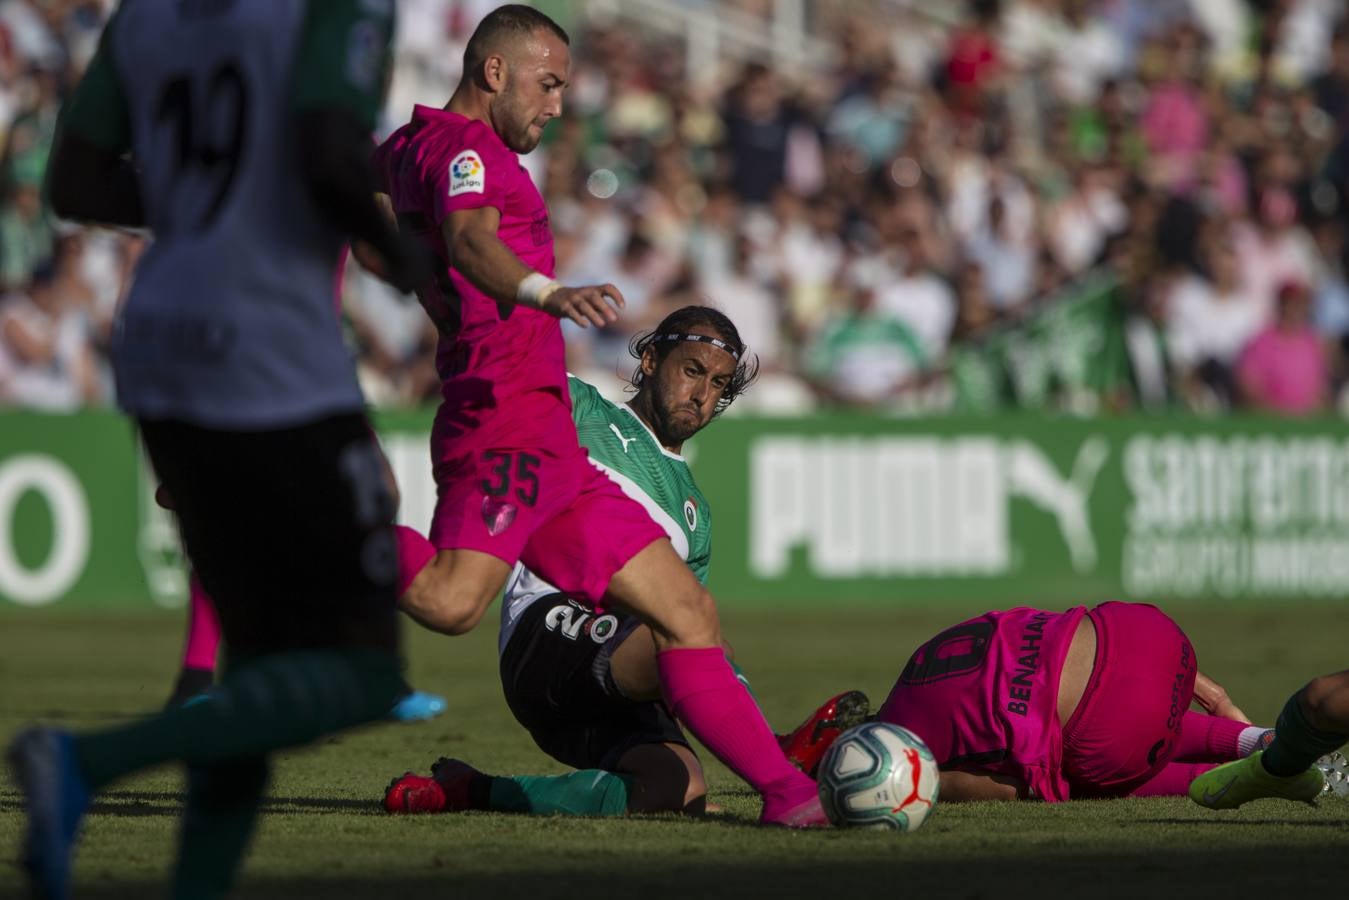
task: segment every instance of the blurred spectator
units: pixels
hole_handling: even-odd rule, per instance
[[[987,220],[983,228],[966,244],[965,251],[978,265],[989,300],[995,309],[1003,313],[1013,312],[1029,299],[1034,285],[1035,261],[1034,245],[1029,241],[1016,235],[1010,226],[1006,211],[1006,206],[1001,197],[995,196],[989,202]]]
[[[910,106],[904,93],[899,90],[898,81],[899,69],[892,60],[886,60],[884,65],[871,72],[865,80],[863,90],[844,99],[831,110],[826,130],[833,139],[857,150],[868,166],[877,166],[889,161],[902,142],[910,112]]]
[[[754,277],[751,266],[753,247],[749,238],[742,236],[736,240],[731,269],[726,272],[703,281],[700,288],[709,303],[725,312],[732,320],[745,344],[758,356],[762,370],[767,373],[784,369],[783,342],[783,302]]]
[[[1219,231],[1203,243],[1202,256],[1207,277],[1192,273],[1181,275],[1170,287],[1166,305],[1166,336],[1171,358],[1185,393],[1198,406],[1212,409],[1215,403],[1230,407],[1238,397],[1235,388],[1235,365],[1241,351],[1268,321],[1268,306],[1242,284],[1231,240],[1225,231]],[[1213,398],[1199,398],[1198,393],[1208,391]]]
[[[1124,298],[1127,305],[1124,321],[1124,347],[1127,358],[1127,368],[1132,386],[1133,404],[1146,411],[1161,411],[1172,407],[1176,400],[1177,375],[1165,350],[1165,311],[1166,279],[1145,285],[1140,291]],[[1130,403],[1116,394],[1111,401],[1120,407],[1127,407]]]
[[[1172,33],[1160,53],[1160,78],[1152,85],[1139,123],[1150,154],[1149,173],[1154,182],[1168,190],[1187,190],[1193,186],[1198,163],[1210,137],[1210,127],[1202,96],[1196,83],[1198,76],[1196,42],[1200,39],[1197,30],[1183,26]]]
[[[1349,208],[1349,23],[1342,0],[971,0],[957,3],[872,1],[800,4],[806,26],[794,46],[831,44],[833,53],[783,54],[782,5],[766,0],[662,0],[666,9],[578,0],[568,6],[573,55],[564,115],[523,160],[547,196],[560,277],[566,283],[615,281],[631,301],[620,327],[603,334],[568,332],[570,361],[600,380],[627,369],[626,338],[669,305],[709,296],[732,313],[765,363],[765,376],[745,406],[788,412],[810,408],[799,388],[808,374],[827,400],[912,407],[915,398],[944,396],[936,369],[956,343],[983,341],[990,329],[1023,343],[1108,275],[1120,288],[1105,329],[1120,372],[1095,386],[1106,408],[1220,407],[1232,390],[1236,348],[1272,317],[1280,284],[1295,280],[1311,290],[1314,323],[1331,347],[1344,346],[1349,329],[1344,230]],[[39,193],[60,99],[88,60],[113,0],[0,0],[0,281],[21,321],[82,320],[83,346],[103,373],[107,334],[140,240],[121,233],[77,230],[58,247]],[[435,333],[420,313],[353,273],[345,289],[352,342],[369,396],[378,404],[418,403],[436,392],[431,360]],[[457,76],[463,46],[478,20],[500,0],[402,0],[387,123],[404,120],[412,103],[443,104]],[[31,274],[48,267],[60,255],[52,288],[69,304],[29,298]],[[1042,391],[1051,409],[1088,410],[1082,389]],[[709,34],[705,13],[725,10],[755,26]],[[837,309],[839,285],[864,285],[868,292]],[[1349,379],[1349,357],[1335,351],[1326,364]]]
[[[969,20],[956,28],[951,35],[945,71],[948,101],[953,111],[962,116],[977,117],[985,110],[987,101],[998,85],[1001,73],[1001,62],[997,34],[1001,13],[1001,0],[972,0]]]
[[[1313,321],[1318,331],[1336,348],[1338,357],[1345,357],[1346,344],[1349,340],[1349,283],[1346,279],[1345,258],[1349,248],[1346,244],[1345,225],[1340,218],[1325,218],[1316,225],[1314,235],[1319,251],[1321,265],[1313,297]]]
[[[795,117],[783,98],[778,75],[763,64],[747,65],[739,83],[731,89],[723,116],[725,123],[725,140],[729,161],[729,180],[735,193],[746,203],[767,203],[774,190],[785,181],[789,137]]]
[[[971,262],[959,267],[955,290],[957,301],[957,311],[952,337],[956,341],[975,341],[985,337],[998,320],[997,313],[990,301],[984,271],[978,263]]]
[[[1310,323],[1310,296],[1305,284],[1286,281],[1277,291],[1276,319],[1250,342],[1241,354],[1238,367],[1239,384],[1247,403],[1253,408],[1288,415],[1300,415],[1325,410],[1328,401],[1329,372],[1324,346],[1320,337]]]
[[[1310,284],[1314,282],[1316,270],[1316,251],[1310,238],[1297,222],[1297,202],[1291,191],[1282,185],[1269,185],[1257,194],[1254,220],[1243,220],[1234,226],[1233,242],[1241,267],[1241,279],[1247,287],[1268,309],[1272,309],[1276,293],[1287,282]]]
[[[1062,4],[1062,25],[1053,35],[1051,81],[1058,98],[1069,106],[1089,106],[1097,100],[1102,84],[1123,74],[1126,65],[1125,48],[1109,23],[1093,14],[1093,0],[1065,0]]]
[[[846,307],[828,319],[806,353],[806,371],[824,400],[834,404],[858,407],[881,407],[893,401],[900,390],[914,381],[928,358],[919,339],[903,320],[885,311],[877,301],[877,292],[872,286],[858,285],[849,290]]]
[[[1330,52],[1330,67],[1311,82],[1312,92],[1318,106],[1332,118],[1338,130],[1342,133],[1349,127],[1349,26],[1342,22],[1334,34]]]
[[[14,181],[0,214],[0,290],[17,290],[28,284],[36,269],[51,258],[54,244],[54,232],[51,217],[42,204],[40,172],[33,173],[25,172]]]
[[[899,225],[898,244],[901,260],[897,269],[884,273],[882,282],[876,286],[878,307],[904,324],[920,343],[923,359],[937,360],[943,356],[947,348],[956,314],[956,299],[950,286],[935,269],[931,240],[926,240],[917,222],[907,221]]]
[[[76,306],[78,296],[48,265],[35,272],[26,290],[12,292],[0,300],[0,400],[17,406],[50,411],[69,411],[104,400],[90,340],[88,319]]]

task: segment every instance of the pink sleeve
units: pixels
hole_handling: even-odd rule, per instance
[[[445,163],[430,163],[438,168],[423,174],[432,191],[432,216],[437,226],[452,212],[491,206],[503,211],[510,179],[518,173],[519,164],[512,156],[484,140],[470,141],[468,146],[458,151]]]

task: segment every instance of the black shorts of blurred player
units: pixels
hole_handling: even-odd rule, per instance
[[[142,420],[138,425],[153,467],[174,501],[185,547],[202,583],[217,605],[228,656],[227,667],[246,659],[283,650],[329,647],[364,647],[395,654],[399,651],[396,594],[397,551],[393,526],[393,500],[386,483],[379,450],[363,415],[341,414],[299,426],[263,431],[239,432],[204,428],[179,422]]]
[[[505,699],[516,718],[529,732],[540,749],[558,761],[578,769],[601,769],[631,777],[628,812],[704,812],[706,787],[700,762],[661,698],[652,634],[637,619],[613,612],[600,614],[560,593],[539,598],[522,615],[501,654],[500,667]]]

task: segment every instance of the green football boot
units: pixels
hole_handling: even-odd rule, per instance
[[[1314,804],[1326,789],[1326,780],[1321,770],[1315,767],[1293,776],[1281,777],[1270,774],[1262,765],[1263,750],[1245,758],[1219,766],[1195,778],[1189,788],[1189,796],[1194,802],[1211,809],[1235,809],[1250,801],[1265,798],[1278,798]]]

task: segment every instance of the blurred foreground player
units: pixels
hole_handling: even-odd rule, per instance
[[[207,593],[195,571],[190,571],[186,630],[179,673],[166,706],[170,708],[199,700],[214,683],[222,637],[220,622],[213,600]],[[395,721],[414,722],[433,718],[445,711],[447,704],[442,696],[409,688],[390,711],[389,717]],[[387,457],[380,452],[381,471],[395,511],[399,504],[399,488]],[[334,313],[340,317],[342,290],[347,254],[343,252],[336,272],[333,290]],[[374,272],[382,266],[381,257],[366,245],[358,244],[354,256]],[[169,511],[174,511],[173,499],[161,484],[154,494],[156,504]],[[406,541],[410,530],[399,526],[400,540]]]
[[[543,199],[516,157],[535,148],[547,123],[560,114],[570,67],[567,35],[555,22],[530,7],[508,4],[485,16],[465,47],[463,78],[444,110],[417,106],[410,122],[392,135],[376,153],[381,187],[401,226],[425,239],[444,265],[434,289],[419,290],[419,297],[441,332],[436,362],[444,385],[431,440],[438,501],[421,568],[402,599],[403,609],[428,628],[457,635],[476,626],[518,562],[589,609],[602,602],[636,616],[652,629],[664,698],[690,731],[765,798],[762,822],[793,826],[826,825],[814,783],[786,761],[760,711],[726,660],[715,602],[672,548],[667,535],[641,506],[589,462],[578,443],[567,390],[560,316],[587,327],[613,321],[623,298],[612,285],[566,288],[555,282],[553,240]],[[690,406],[672,411],[675,425],[700,425],[699,412]]]
[[[579,771],[559,776],[489,776],[458,760],[442,759],[432,767],[432,778],[407,772],[388,787],[383,803],[388,812],[450,812],[468,809],[612,817],[630,812],[701,812],[704,807],[705,784],[699,760],[661,698],[656,646],[649,627],[623,612],[598,613],[517,564],[503,599],[500,644],[503,687],[508,706],[544,752]],[[712,548],[712,511],[681,454],[685,443],[705,427],[748,387],[757,372],[732,321],[711,307],[691,306],[676,311],[632,344],[639,365],[631,380],[636,395],[624,405],[607,401],[590,385],[574,377],[568,379],[574,422],[591,460],[650,511],[701,584],[707,580]],[[860,720],[866,712],[852,701],[848,722],[837,722],[837,709],[827,709],[819,716],[835,729]],[[676,415],[680,410],[694,410],[694,418]],[[826,735],[810,730],[817,741]]]
[[[1223,765],[1201,774],[1190,785],[1188,793],[1195,802],[1212,809],[1234,809],[1254,799],[1277,798],[1308,802],[1326,794],[1339,797],[1349,796],[1349,764],[1339,749],[1349,742],[1349,670],[1316,678],[1289,698],[1278,718],[1273,739],[1265,749],[1247,758]]]
[[[388,229],[374,206],[367,137],[381,102],[393,24],[393,3],[367,0],[237,0],[227,3],[125,3],[112,16],[90,67],[67,104],[49,175],[52,205],[64,218],[152,228],[156,239],[141,261],[112,348],[119,402],[136,420],[156,473],[176,502],[185,548],[217,605],[230,654],[225,676],[208,701],[89,735],[35,728],[16,737],[9,756],[27,800],[28,826],[23,861],[38,897],[67,896],[73,846],[92,794],[122,775],[175,759],[188,764],[188,793],[172,887],[173,897],[219,897],[228,891],[250,835],[268,775],[268,752],[383,717],[406,688],[400,672],[396,614],[397,553],[390,500],[350,359],[332,311],[332,280],[342,244],[353,237],[370,245],[390,282],[406,291],[429,272],[418,250]]]

